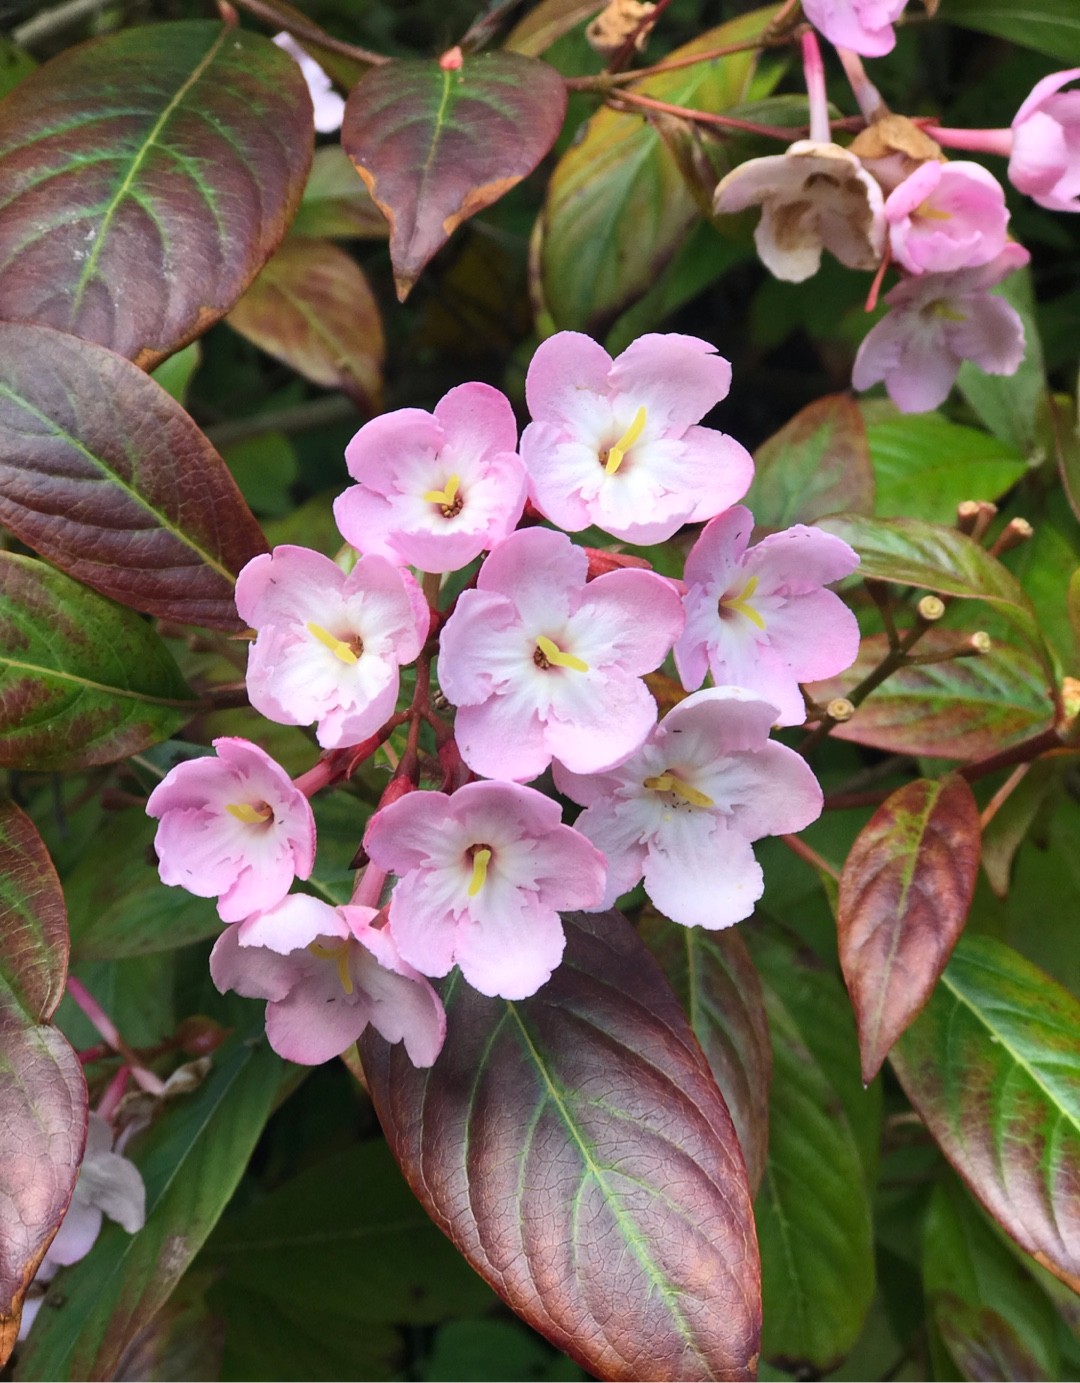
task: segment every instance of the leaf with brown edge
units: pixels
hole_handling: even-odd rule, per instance
[[[840,962],[856,1016],[863,1081],[870,1083],[891,1048],[925,1005],[946,964],[966,921],[977,878],[980,850],[980,818],[973,792],[965,780],[952,774],[941,780],[920,779],[894,792],[860,832],[845,863],[839,886],[838,937]]]
[[[482,997],[455,974],[441,985],[448,1021],[447,1043],[431,1070],[413,1069],[400,1045],[391,1047],[369,1029],[360,1044],[370,1090],[391,1148],[424,1208],[475,1268],[522,1317],[594,1375],[607,1379],[741,1379],[754,1376],[760,1335],[760,1287],[756,1241],[746,1176],[731,1119],[676,997],[634,930],[619,913],[567,915],[565,958],[549,982],[531,998],[518,1002]]]
[[[681,1000],[733,1119],[746,1166],[752,1195],[757,1193],[764,1172],[768,1137],[768,1106],[772,1064],[772,1049],[761,983],[744,941],[734,928],[712,932],[699,927],[686,928],[650,911],[643,917],[639,929]]]
[[[873,510],[875,485],[866,427],[859,407],[848,393],[825,396],[808,405],[755,451],[755,479],[745,502],[753,510],[757,524],[774,529],[797,523],[809,523],[830,513],[842,511],[869,513]]]
[[[566,88],[560,75],[545,63],[510,52],[468,55],[457,68],[420,60],[395,60],[368,73],[348,96],[341,142],[391,227],[390,250],[399,299],[405,299],[425,265],[462,222],[494,202],[534,169],[560,132],[566,105]]]
[[[263,36],[206,20],[134,27],[70,48],[28,77],[0,106],[0,318],[52,326],[114,349],[147,369],[200,334],[230,308],[282,238],[299,202],[312,155],[313,130],[310,98],[298,65]]]
[[[319,386],[339,389],[368,412],[376,411],[381,393],[385,346],[379,308],[363,271],[347,252],[326,239],[287,239],[229,314],[228,323],[245,337]]]
[[[235,631],[244,628],[232,601],[235,576],[247,561],[267,548],[264,537],[221,458],[181,406],[156,382],[118,354],[51,328],[0,322],[0,522],[63,571],[123,604],[166,619]]]
[[[1080,1288],[1080,1001],[1009,947],[986,936],[962,938],[922,1014],[892,1050],[890,1060],[906,1094],[943,1152],[983,1206],[1024,1250],[1075,1290]]]

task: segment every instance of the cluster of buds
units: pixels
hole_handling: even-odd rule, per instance
[[[750,545],[753,517],[739,502],[752,482],[753,460],[738,442],[700,421],[728,392],[732,370],[707,341],[680,335],[643,335],[614,360],[591,337],[564,331],[541,344],[527,372],[529,422],[520,438],[510,401],[485,383],[453,388],[431,412],[406,407],[366,423],[345,451],[354,482],[334,505],[345,547],[339,564],[302,547],[282,546],[251,561],[237,580],[237,608],[254,633],[246,677],[252,705],[274,722],[314,727],[325,758],[295,781],[255,743],[231,738],[173,769],[149,798],[162,881],[217,900],[224,929],[210,962],[217,986],[267,1000],[267,1034],[276,1051],[300,1063],[321,1062],[349,1047],[369,1023],[423,1067],[435,1061],[446,1019],[430,981],[455,967],[482,994],[523,999],[546,982],[564,953],[561,911],[605,909],[641,882],[654,903],[677,923],[721,928],[749,915],[764,886],[751,844],[764,835],[799,831],[819,815],[822,792],[802,757],[769,738],[771,727],[805,721],[800,683],[836,675],[855,659],[859,634],[853,614],[826,585],[852,573],[858,558],[839,538],[799,525]],[[334,907],[292,886],[312,873],[317,837],[309,795],[334,779],[327,764],[359,761],[402,726],[408,742],[361,842],[366,863],[349,905]],[[618,540],[651,545],[704,522],[679,581],[656,573],[642,557],[579,546],[569,535],[597,527]],[[672,655],[685,692],[662,720],[645,679]],[[433,737],[443,780],[435,791],[421,788],[420,733]],[[551,771],[558,792],[584,808],[571,827],[558,802],[531,783]],[[416,664],[410,708],[398,711],[400,669]],[[440,586],[459,593],[442,608]],[[438,695],[429,683],[437,659]]]

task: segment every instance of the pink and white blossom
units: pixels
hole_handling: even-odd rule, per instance
[[[310,805],[282,767],[254,743],[232,737],[214,740],[216,755],[189,760],[174,767],[148,797],[147,814],[160,820],[154,841],[162,881],[202,897],[218,897],[218,913],[225,922],[237,922],[255,912],[274,906],[285,896],[295,876],[306,880],[314,863],[315,825]]]
[[[1030,257],[1023,247],[1010,241],[994,262],[978,268],[904,279],[885,296],[891,310],[873,327],[862,342],[853,367],[852,382],[855,389],[864,390],[883,379],[888,395],[902,412],[925,412],[936,408],[947,398],[963,360],[971,360],[988,374],[1009,375],[1016,371],[1025,353],[1024,325],[1012,305],[988,291],[1009,273],[1027,264]]]
[[[334,503],[335,518],[344,539],[358,549],[436,574],[457,570],[512,533],[522,514],[526,495],[525,471],[517,452],[517,425],[510,403],[501,392],[483,383],[468,383],[449,390],[431,413],[415,408],[404,408],[371,420],[358,431],[346,449],[346,462],[356,484],[345,490]]]
[[[895,35],[892,26],[900,17],[906,5],[906,0],[803,0],[803,9],[806,17],[814,27],[832,43],[867,57],[883,56],[895,47]]]
[[[560,790],[586,808],[574,825],[608,856],[608,887],[600,906],[607,907],[644,877],[645,890],[660,911],[682,925],[721,929],[750,915],[763,890],[763,878],[750,844],[762,836],[799,831],[820,815],[823,795],[811,769],[797,753],[767,738],[777,709],[739,686],[697,691],[670,711],[637,754],[613,771],[593,776],[574,775],[556,763],[555,780]]]
[[[1012,145],[1008,176],[1015,187],[1049,210],[1080,212],[1080,90],[1062,91],[1063,87],[1080,79],[1080,67],[1049,75],[1037,83],[1012,122]]]
[[[637,339],[613,361],[599,343],[580,333],[565,330],[544,341],[535,352],[527,374],[526,395],[533,420],[522,435],[521,454],[529,474],[529,499],[543,515],[568,532],[594,525],[619,538],[643,545],[669,539],[684,523],[705,520],[745,495],[754,471],[751,457],[739,443],[714,429],[698,426],[700,419],[728,394],[731,367],[707,341],[679,334],[648,334]]]
[[[445,1015],[440,1000],[426,980],[402,960],[389,929],[372,926],[377,910],[361,906],[333,907],[309,895],[294,894],[270,910],[224,932],[215,945],[210,960],[211,977],[219,990],[267,1000],[266,1029],[270,1045],[283,1059],[314,1066],[341,1054],[357,1040],[369,1023],[390,1043],[403,1041],[410,1061],[419,1068],[432,1065],[445,1037]]]
[[[981,165],[968,161],[939,162],[932,159],[922,164],[892,191],[885,202],[884,212],[888,225],[893,258],[912,274],[946,273],[987,264],[1000,254],[1005,244],[1009,216],[1002,187]]]
[[[317,739],[324,748],[354,745],[378,731],[395,710],[399,687],[399,667],[415,659],[427,638],[431,613],[413,576],[381,556],[362,556],[348,575],[327,557],[305,548],[285,545],[247,563],[236,583],[236,604],[241,617],[259,633],[248,654],[247,685],[251,704],[271,720],[290,725],[318,724]]]
[[[401,956],[423,973],[442,977],[457,963],[466,981],[483,994],[520,1000],[544,985],[561,959],[565,942],[559,911],[597,906],[603,894],[606,878],[605,858],[582,835],[562,823],[559,805],[539,792],[513,783],[473,782],[452,794],[417,791],[378,811],[370,821],[363,843],[374,864],[399,876],[389,904],[390,921]]]
[[[699,687],[708,669],[718,685],[742,686],[777,708],[776,724],[803,724],[806,711],[799,684],[843,671],[854,661],[859,647],[858,621],[841,599],[824,586],[851,573],[859,565],[856,553],[839,538],[800,524],[769,536],[748,548],[754,518],[747,508],[738,505],[708,524],[686,558],[685,630],[675,646],[675,661],[683,684],[689,691]],[[817,671],[825,666],[833,670],[827,675]]]
[[[296,61],[300,68],[312,100],[314,115],[314,128],[321,133],[330,133],[340,129],[343,120],[345,101],[334,89],[331,79],[321,66],[286,32],[280,32],[271,40]]]
[[[672,584],[652,572],[625,568],[586,582],[589,556],[564,535],[540,527],[517,532],[490,553],[480,570],[476,589],[464,591],[441,633],[438,676],[444,693],[458,709],[454,728],[462,759],[474,772],[496,779],[523,781],[539,776],[555,756],[579,773],[601,771],[625,759],[641,745],[657,717],[656,704],[640,677],[660,665],[683,625],[681,604]]]

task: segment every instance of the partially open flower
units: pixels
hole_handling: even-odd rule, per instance
[[[1048,75],[1035,86],[1012,122],[1013,141],[1008,174],[1015,187],[1047,209],[1080,212],[1080,90],[1062,91],[1063,86],[1080,78],[1080,67]]]
[[[846,48],[867,57],[878,57],[890,52],[895,45],[895,34],[891,25],[899,19],[907,0],[803,0],[803,8],[806,17],[815,28],[835,45]]]
[[[1009,216],[1001,184],[980,165],[969,161],[940,162],[929,159],[891,192],[885,204],[893,258],[911,273],[946,273],[989,263],[1000,253],[1005,243]]]

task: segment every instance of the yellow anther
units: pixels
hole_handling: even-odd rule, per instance
[[[339,980],[346,995],[351,995],[354,991],[353,982],[348,968],[349,944],[347,940],[343,940],[338,946],[329,948],[313,942],[308,945],[309,952],[322,959],[335,961]]]
[[[549,665],[564,667],[581,672],[589,672],[589,666],[586,662],[576,656],[563,651],[550,639],[540,634],[536,641],[538,650]]]
[[[228,813],[245,824],[260,824],[272,819],[273,815],[272,809],[264,803],[260,808],[248,803],[231,803],[226,806]]]
[[[930,305],[929,311],[931,315],[943,320],[955,322],[963,322],[967,319],[965,313],[959,311],[946,300],[939,300]]]
[[[715,806],[714,800],[670,772],[644,779],[642,785],[648,789],[660,792],[671,792],[693,806],[707,808]]]
[[[342,662],[349,665],[355,665],[359,660],[359,655],[352,645],[336,637],[320,626],[312,622],[308,622],[305,627],[317,640],[325,646]]]
[[[487,872],[492,853],[490,849],[485,847],[477,850],[473,857],[473,873],[467,891],[468,897],[475,897],[483,886],[486,880]]]
[[[723,597],[719,602],[721,610],[729,609],[743,615],[763,631],[766,627],[765,622],[761,615],[749,602],[759,584],[759,579],[756,575],[750,577],[743,589],[737,594]]]
[[[952,213],[938,208],[931,207],[928,201],[922,204],[915,210],[914,215],[920,219],[927,220],[935,220],[939,221],[952,219]]]
[[[626,453],[638,440],[646,424],[647,412],[645,406],[640,406],[637,411],[632,422],[620,439],[608,451],[605,467],[605,473],[609,475],[615,474],[621,465]]]
[[[453,507],[460,485],[460,476],[455,473],[448,478],[444,490],[430,490],[424,493],[425,501],[447,507]]]

